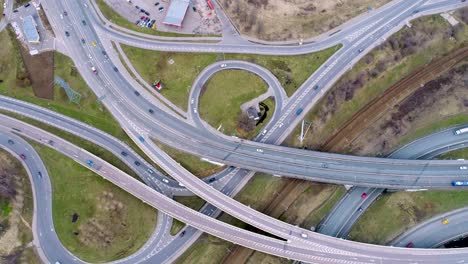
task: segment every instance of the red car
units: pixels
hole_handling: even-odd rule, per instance
[[[23,160],[27,159],[25,158],[27,157],[23,154],[20,154],[20,158]]]
[[[415,245],[411,242],[410,242],[405,246],[408,248],[413,248],[414,246]]]
[[[361,198],[363,198],[363,199],[367,197],[367,193],[363,192],[365,193],[362,193]]]

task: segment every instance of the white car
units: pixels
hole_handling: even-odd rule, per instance
[[[302,233],[301,236],[303,238],[308,238],[308,235],[304,233]]]
[[[63,19],[63,15],[61,14],[60,13],[60,18]]]
[[[220,67],[222,68],[224,68],[228,65],[226,64],[221,64]]]
[[[280,123],[279,126],[280,129],[283,125],[283,123]]]
[[[265,135],[267,132],[267,130],[264,130],[262,133],[262,135]]]
[[[263,150],[261,149],[256,149],[257,152],[262,153],[263,153]]]
[[[197,109],[195,108],[193,109],[194,113],[197,113]]]
[[[467,170],[468,168],[468,166],[460,166],[460,170]]]
[[[191,99],[191,104],[194,104],[194,99]]]
[[[167,179],[163,178],[162,181],[166,183],[170,183],[169,182]]]

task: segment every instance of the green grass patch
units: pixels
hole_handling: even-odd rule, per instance
[[[205,234],[202,234],[200,238],[183,254],[176,260],[175,264],[197,264],[201,263],[206,264],[216,264],[220,263],[224,257],[230,250],[234,245],[231,243],[213,236]]]
[[[244,103],[256,98],[267,91],[268,87],[264,81],[256,75],[242,70],[227,70],[216,73],[207,83],[199,102],[199,111],[201,118],[209,123],[212,127],[216,128],[221,125],[225,134],[232,135],[237,134],[237,121],[241,111],[240,106]]]
[[[468,205],[468,191],[425,191],[423,192],[401,192],[385,194],[370,207],[361,217],[353,227],[349,235],[350,239],[362,242],[378,244],[385,244],[406,230],[419,223],[436,215],[466,206]]]
[[[173,198],[175,199],[174,200],[192,209],[198,211],[202,208],[205,203],[205,201],[197,196],[177,196]],[[173,235],[177,234],[182,228],[186,226],[186,224],[176,219],[173,219],[173,221],[170,232],[172,236]]]
[[[309,214],[304,221],[300,226],[304,228],[309,229],[312,227],[316,227],[331,211],[336,204],[343,196],[346,192],[346,189],[342,186],[336,186],[336,189],[332,196],[323,204],[318,208]]]
[[[463,159],[468,160],[468,148],[463,148],[465,149],[461,149],[449,152],[442,155],[437,158],[441,159],[453,159],[451,160],[459,159]]]
[[[47,167],[51,180],[53,193],[52,199],[54,226],[58,236],[65,247],[78,257],[89,262],[97,262],[110,261],[122,258],[135,252],[147,241],[156,225],[157,219],[156,210],[81,165],[53,150],[39,144],[32,142],[32,144],[39,154]],[[123,207],[117,206],[118,210],[106,210],[105,206],[113,205],[119,202]],[[72,216],[75,212],[80,216],[76,222],[72,224]],[[100,230],[93,225],[93,221],[99,223],[104,230]],[[106,238],[99,237],[101,231],[105,234]],[[106,239],[110,239],[110,243],[102,245]],[[105,195],[111,193],[113,197]]]
[[[202,178],[210,175],[221,170],[223,167],[218,166],[201,160],[201,158],[193,155],[174,148],[168,146],[154,140],[158,147],[162,149],[166,153],[175,160],[181,165],[197,177]]]
[[[134,23],[129,21],[123,17],[115,11],[103,0],[96,0],[97,5],[104,16],[111,22],[122,27],[135,31],[151,35],[168,36],[172,37],[177,36],[181,37],[199,36],[192,34],[183,34],[179,33],[165,32],[138,26]]]
[[[23,260],[26,262],[24,263],[33,264],[42,264],[42,262],[39,257],[34,250],[33,247],[28,247],[22,252],[21,256],[21,260]]]
[[[10,214],[12,210],[12,206],[9,200],[0,200],[0,210],[2,217],[7,218]]]
[[[230,59],[235,60],[242,60],[255,63],[268,69],[278,78],[285,89],[288,95],[293,94],[302,83],[322,64],[334,53],[341,47],[339,46],[332,47],[315,53],[297,56],[276,56],[232,54],[194,53],[177,53],[146,50],[125,45],[121,45],[123,50],[135,68],[145,81],[151,84],[154,81],[160,79],[164,87],[161,93],[163,95],[173,103],[183,109],[187,109],[188,97],[193,82],[203,69],[209,65],[217,61]],[[168,63],[171,59],[175,62],[172,64]]]

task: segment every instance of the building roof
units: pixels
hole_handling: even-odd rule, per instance
[[[29,42],[38,42],[39,40],[39,35],[36,28],[36,24],[32,16],[28,16],[23,19],[23,30],[25,34],[26,38]]]
[[[163,23],[166,24],[178,26],[180,27],[181,26],[190,2],[190,0],[172,0],[165,17]]]

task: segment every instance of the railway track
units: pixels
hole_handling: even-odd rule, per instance
[[[451,68],[459,62],[468,57],[468,47],[463,47],[433,62],[422,67],[408,75],[393,85],[380,95],[370,102],[355,114],[330,137],[327,140],[320,148],[321,151],[328,152],[342,153],[349,144],[351,143],[372,124],[381,117],[388,110],[394,107],[394,105],[404,100],[424,84],[434,79]]]

